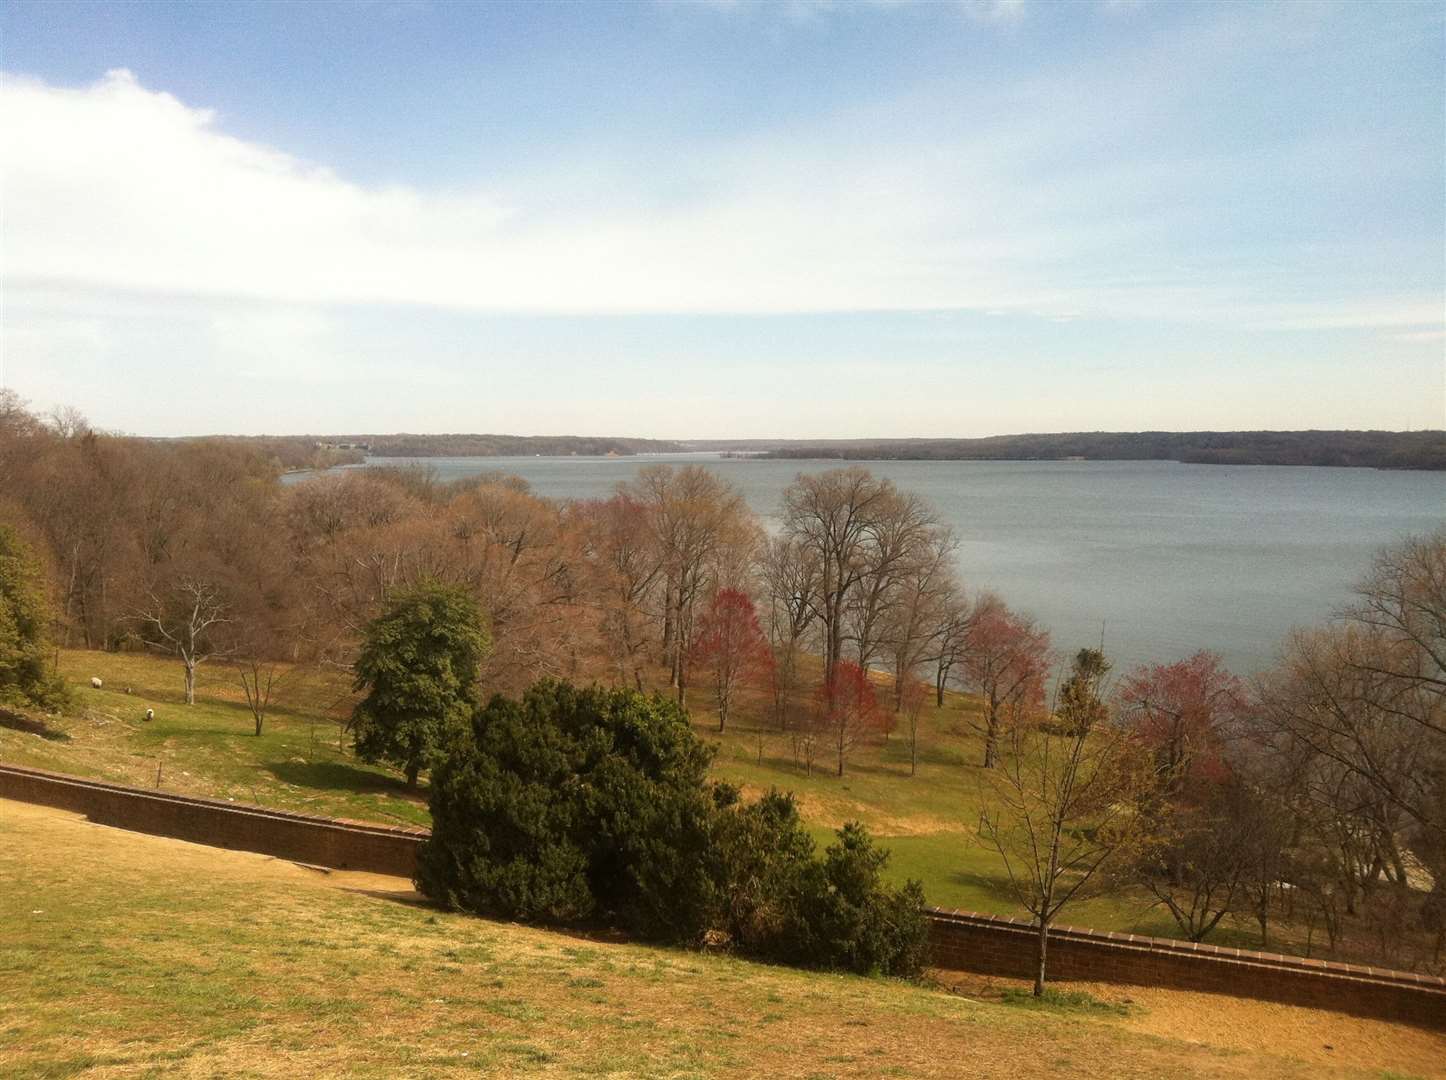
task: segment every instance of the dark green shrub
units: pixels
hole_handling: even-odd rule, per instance
[[[651,940],[693,945],[711,941],[763,959],[866,973],[912,976],[921,970],[926,931],[918,883],[894,890],[878,878],[887,857],[858,825],[846,826],[820,862],[791,797],[774,791],[752,804],[741,803],[736,788],[705,779],[712,752],[695,737],[682,710],[671,701],[626,690],[583,689],[546,681],[531,688],[520,703],[497,697],[476,713],[467,736],[456,741],[432,775],[433,834],[420,851],[417,883],[422,892],[448,907],[526,921],[607,923]]]
[[[808,933],[800,938],[807,952],[802,961],[812,965],[858,972],[913,977],[921,973],[927,951],[927,922],[923,914],[924,900],[921,884],[911,880],[900,889],[883,884],[879,875],[888,859],[888,852],[876,847],[864,826],[849,822],[838,832],[838,840],[827,848],[823,862],[810,865],[801,901],[809,917],[804,921]]]
[[[418,888],[448,906],[525,921],[604,921],[659,940],[687,940],[698,934],[714,908],[713,875],[706,864],[713,804],[704,780],[712,752],[697,740],[676,704],[628,691],[577,688],[561,682],[543,682],[530,689],[520,704],[497,696],[474,716],[469,738],[459,742],[432,777],[433,834],[419,856]]]

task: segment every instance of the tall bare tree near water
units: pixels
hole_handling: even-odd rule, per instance
[[[823,637],[825,680],[830,679],[842,658],[848,608],[866,575],[879,569],[877,561],[870,562],[870,550],[876,542],[889,510],[898,504],[898,492],[890,480],[877,478],[864,467],[853,466],[814,474],[800,474],[783,494],[784,534],[812,553],[818,562],[819,584],[813,603]]]
[[[685,704],[689,681],[688,658],[692,643],[695,605],[715,582],[730,545],[752,543],[756,538],[751,515],[738,492],[715,473],[698,464],[676,469],[668,465],[655,465],[640,469],[637,479],[619,490],[645,508],[644,520],[656,544],[663,571],[663,646],[679,704]]]
[[[882,636],[884,652],[888,655],[894,674],[893,705],[895,713],[902,710],[905,686],[931,654],[937,654],[939,639],[946,630],[950,616],[948,602],[959,590],[954,568],[956,541],[951,531],[943,528],[933,528],[928,530],[913,556],[903,568],[893,584],[886,609]]]
[[[762,572],[769,602],[768,613],[769,638],[775,653],[775,663],[772,684],[775,723],[781,731],[789,726],[796,693],[800,684],[799,663],[805,637],[815,623],[815,601],[819,585],[819,562],[812,550],[795,538],[785,535],[768,539],[763,549]]]

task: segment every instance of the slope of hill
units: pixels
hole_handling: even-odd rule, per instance
[[[105,828],[48,808],[1,802],[0,874],[11,886],[0,891],[0,1072],[11,1079],[72,1076],[402,1076],[801,1077],[1124,1077],[1360,1077],[1430,1072],[1442,1061],[1440,1037],[1397,1025],[1191,994],[1179,999],[1144,992],[1148,1005],[1035,1010],[977,999],[991,988],[971,988],[970,998],[901,983],[766,967],[725,957],[600,941],[438,912],[419,904],[403,880],[366,875],[325,874],[273,859]],[[1204,1043],[1170,1036],[1171,1016],[1188,1012],[1203,1023]],[[1240,1045],[1238,1028],[1266,1036],[1264,1043]]]

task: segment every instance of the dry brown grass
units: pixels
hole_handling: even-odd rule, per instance
[[[0,1074],[7,1076],[386,1076],[824,1077],[1211,1076],[1379,1076],[1384,1068],[1427,1075],[1446,1051],[1440,1040],[1408,1028],[1343,1019],[1321,1021],[1356,1048],[1336,1061],[1308,1053],[1305,1042],[1242,1047],[1225,1036],[1197,1044],[1195,1028],[1177,1038],[1170,997],[1153,999],[1124,1019],[1031,1012],[920,987],[762,966],[723,957],[597,941],[433,911],[416,903],[405,881],[368,875],[324,874],[277,860],[107,829],[59,811],[0,801]],[[1206,1032],[1239,1023],[1244,1003],[1188,1002]],[[1278,1023],[1288,1030],[1306,1010],[1290,1010]]]

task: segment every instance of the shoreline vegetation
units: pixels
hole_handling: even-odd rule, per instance
[[[1309,466],[1446,471],[1446,431],[1342,431],[1130,432],[1041,433],[967,438],[834,439],[708,439],[670,440],[592,436],[533,436],[486,434],[437,434],[258,436],[215,436],[249,445],[276,459],[288,473],[365,463],[369,457],[594,457],[717,452],[725,456],[791,460],[1044,461],[1172,461],[1191,464]]]
[[[926,439],[789,441],[756,446],[772,459],[829,458],[848,460],[930,460],[1029,461],[1074,460],[1101,461],[1163,460],[1192,464],[1252,465],[1296,465],[1398,469],[1446,470],[1446,430],[1396,432],[1378,431],[1101,432],[1005,435],[967,439]],[[713,444],[694,443],[699,448],[709,448]],[[729,443],[728,449],[748,448]]]

